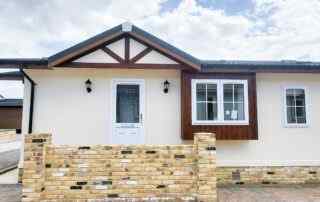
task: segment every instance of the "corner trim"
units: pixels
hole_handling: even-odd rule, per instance
[[[30,76],[26,74],[26,73],[21,67],[20,71],[27,80],[31,83],[30,97],[29,114],[29,118],[28,122],[29,120],[28,127],[28,133],[32,133],[33,131],[33,122],[34,106],[34,97],[35,87],[36,83],[32,80]]]

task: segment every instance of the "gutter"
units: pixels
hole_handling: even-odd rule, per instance
[[[33,125],[33,120],[34,104],[34,97],[35,87],[36,83],[31,79],[29,75],[27,75],[25,71],[21,68],[19,69],[20,71],[23,75],[31,84],[30,98],[29,115],[28,132],[29,134],[32,133]]]

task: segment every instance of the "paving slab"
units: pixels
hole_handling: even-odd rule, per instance
[[[21,200],[22,193],[21,190],[22,190],[21,185],[17,184],[12,184],[8,185],[0,185],[0,202],[20,202]]]
[[[264,187],[253,187],[255,186],[247,187],[227,187],[219,188],[218,192],[219,202],[320,202],[320,185],[286,185],[288,186]]]

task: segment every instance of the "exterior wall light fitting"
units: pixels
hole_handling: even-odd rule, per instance
[[[163,83],[164,87],[164,91],[163,89],[164,93],[166,93],[167,94],[169,90],[170,82],[167,80]]]
[[[89,94],[92,90],[92,83],[90,79],[88,79],[85,83],[86,89]]]

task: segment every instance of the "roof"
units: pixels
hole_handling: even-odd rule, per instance
[[[8,72],[4,72],[0,73],[0,80],[22,80],[23,78],[23,74],[19,71],[12,71]]]
[[[0,61],[0,68],[28,68],[40,66],[39,67],[47,66],[48,62],[47,58],[1,58]]]
[[[119,35],[123,33],[122,30],[122,25],[119,25],[115,27],[110,29],[84,41],[73,46],[64,50],[53,55],[48,58],[48,63],[53,63],[66,56],[67,55],[68,55],[83,49],[93,44],[103,40],[108,37],[111,36]]]
[[[298,61],[293,60],[271,61],[259,61],[237,60],[201,60],[164,41],[149,33],[133,25],[128,25],[128,23],[124,23],[108,30],[62,51],[55,54],[47,58],[27,58],[5,59],[0,59],[0,68],[43,68],[47,69],[51,67],[57,66],[66,60],[85,53],[89,49],[102,44],[109,40],[116,39],[122,35],[126,34],[140,38],[143,38],[146,42],[165,50],[187,63],[196,66],[200,66],[197,69],[203,72],[213,72],[218,71],[225,72],[229,71],[236,72],[241,72],[278,71],[303,72],[320,72],[320,62]]]
[[[0,107],[22,107],[23,103],[23,100],[21,99],[8,99],[4,98],[6,99],[0,99]]]
[[[251,71],[255,72],[264,71],[275,71],[279,70],[284,71],[289,70],[298,72],[311,71],[320,71],[320,62],[300,61],[292,60],[270,61],[263,61],[233,60],[202,60],[202,71],[207,72],[213,71],[224,70],[228,69],[230,71]]]

